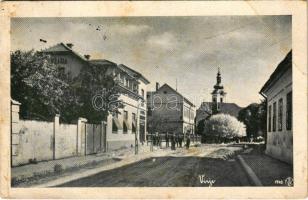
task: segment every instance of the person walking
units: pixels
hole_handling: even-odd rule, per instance
[[[176,134],[175,137],[176,147],[179,147],[179,134]]]
[[[173,132],[173,135],[171,137],[171,150],[176,150],[175,143],[176,143],[175,140],[175,135]]]
[[[190,145],[190,135],[188,132],[186,139],[186,149],[189,149]]]
[[[179,144],[180,148],[182,148],[183,136],[183,134],[180,134],[179,137]]]
[[[169,135],[167,131],[166,135],[166,139],[165,137],[166,142],[166,146],[168,149],[169,145]]]

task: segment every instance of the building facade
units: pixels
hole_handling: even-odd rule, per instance
[[[147,93],[148,105],[148,132],[152,134],[156,132],[163,133],[188,134],[194,134],[195,130],[195,107],[193,103],[192,103],[178,92],[167,84],[162,85],[160,88],[158,82],[156,85],[156,91],[149,92]]]
[[[289,163],[293,163],[293,143],[292,120],[292,55],[292,51],[290,51],[280,64],[277,67],[270,77],[261,89],[260,94],[264,96],[267,100],[267,135],[266,154],[267,154],[278,159]]]
[[[145,142],[147,129],[146,120],[146,101],[147,85],[150,83],[142,74],[122,64],[117,64],[103,59],[91,60],[89,55],[81,56],[73,50],[73,45],[61,43],[41,51],[50,55],[51,55],[51,61],[61,66],[65,72],[75,78],[79,74],[83,67],[87,67],[94,65],[102,68],[102,73],[113,76],[119,91],[119,96],[117,100],[119,100],[123,103],[124,107],[119,109],[119,113],[110,114],[107,118],[106,142],[108,150],[117,149],[126,146],[134,146],[136,142]]]

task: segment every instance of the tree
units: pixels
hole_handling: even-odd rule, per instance
[[[255,103],[251,104],[245,108],[244,108],[239,112],[238,119],[246,125],[247,133],[247,137],[250,138],[256,138],[261,135],[259,134],[262,133],[263,137],[266,132],[266,111],[267,113],[266,106],[266,102],[264,99],[260,104]]]
[[[24,118],[32,118],[44,120],[50,120],[56,114],[60,112],[60,108],[63,103],[63,98],[64,92],[69,85],[62,79],[63,73],[58,66],[48,62],[49,56],[30,50],[32,51],[23,52],[19,50],[11,53],[11,95],[13,99],[22,103],[20,114]]]
[[[245,125],[234,117],[230,115],[226,114],[215,114],[217,115],[212,115],[209,120],[206,121],[205,126],[205,137],[212,137],[217,138],[220,143],[222,139],[229,139],[238,138],[246,136],[246,132]]]
[[[206,119],[203,119],[199,121],[196,128],[196,132],[198,135],[202,135],[203,134],[205,129],[205,125]]]
[[[93,65],[89,65],[86,67],[82,68],[81,72],[75,79],[70,82],[70,88],[67,92],[67,96],[66,99],[68,99],[67,103],[64,108],[62,114],[64,119],[65,117],[67,122],[68,121],[75,119],[78,117],[83,117],[94,123],[98,123],[106,120],[109,113],[113,113],[118,112],[118,108],[123,108],[123,103],[119,99],[119,90],[114,78],[106,73],[106,68],[102,68],[101,66]]]
[[[13,99],[18,101],[22,104],[20,113],[22,118],[45,120],[51,120],[56,114],[60,114],[62,121],[67,122],[78,119],[78,117],[83,117],[92,122],[99,122],[106,119],[109,113],[118,112],[119,108],[123,107],[122,102],[118,100],[119,95],[119,91],[113,77],[106,74],[106,69],[99,66],[89,64],[83,67],[79,75],[74,78],[69,74],[64,72],[63,67],[56,65],[51,62],[50,56],[39,52],[32,51],[23,52],[19,50],[11,53],[11,95]]]

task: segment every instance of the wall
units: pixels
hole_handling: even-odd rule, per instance
[[[272,115],[273,116],[273,103],[277,101],[277,109],[276,114],[277,118],[276,122],[276,131],[274,132],[272,131],[267,134],[267,140],[266,153],[271,156],[281,160],[289,163],[293,163],[293,134],[292,130],[286,130],[286,96],[292,89],[292,69],[289,69],[266,93],[268,101],[266,106],[272,105]],[[283,100],[282,131],[278,131],[278,102],[281,97]],[[271,116],[271,121],[273,121],[273,117]],[[266,117],[269,117],[268,113]],[[272,130],[273,130],[273,123],[272,125]]]
[[[149,93],[148,104],[149,109],[152,109],[152,114],[148,116],[148,132],[152,134],[156,132],[156,131],[161,132],[166,132],[183,133],[183,98],[172,90],[168,86],[164,85],[157,91],[153,93]]]
[[[37,161],[48,160],[53,159],[53,122],[28,121],[20,120],[19,123],[19,134],[15,137],[18,137],[19,142],[17,147],[17,151],[14,157],[14,164],[16,165],[28,163],[30,159],[36,159]]]
[[[77,124],[59,124],[59,115],[56,115],[53,122],[49,122],[30,120],[19,120],[19,109],[20,103],[12,100],[11,107],[12,105],[11,130],[11,162],[12,166],[16,166],[29,163],[35,160],[36,162],[48,160],[58,159],[75,156],[82,156],[86,155],[86,128],[85,130],[86,119],[80,118],[78,119]],[[103,126],[104,122],[103,123],[96,126]]]
[[[65,68],[65,71],[66,73],[70,73],[72,77],[74,77],[78,76],[82,68],[85,64],[82,60],[75,56],[71,54],[65,54],[61,55],[52,55],[53,57],[62,58],[66,59],[67,63],[68,64],[59,64]]]
[[[127,133],[123,133],[123,129],[116,132],[112,132],[112,115],[110,114],[107,119],[107,133],[106,138],[107,136],[107,149],[110,150],[117,149],[123,147],[130,147],[131,145],[135,146],[135,133],[132,132],[132,129],[128,129]],[[140,107],[139,106],[139,111],[137,111],[138,106],[138,102],[124,95],[120,95],[119,99],[123,100],[124,104],[125,105],[123,109],[119,109],[118,119],[121,124],[123,125],[123,121],[124,111],[128,111],[128,120],[127,120],[129,124],[132,124],[132,113],[136,113],[137,121],[137,130],[139,125],[140,111],[144,111],[145,113],[145,110]],[[137,138],[139,138],[139,135],[137,135]],[[138,112],[139,116],[137,116]]]
[[[60,124],[59,127],[59,131],[55,138],[56,158],[57,159],[68,157],[71,157],[77,155],[77,125],[75,124]]]

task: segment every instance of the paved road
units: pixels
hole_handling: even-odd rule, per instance
[[[194,150],[187,151],[183,149],[181,152],[177,152],[172,155],[163,157],[155,157],[143,160],[139,162],[111,170],[102,172],[95,175],[80,179],[60,185],[60,187],[112,187],[127,186],[131,187],[140,186],[166,187],[187,186],[210,186],[209,182],[204,183],[200,183],[200,179],[199,175],[204,175],[204,181],[215,181],[212,186],[248,186],[250,185],[245,174],[236,160],[232,158],[225,159],[224,155],[228,149],[212,149],[211,152],[205,153],[196,147]]]

